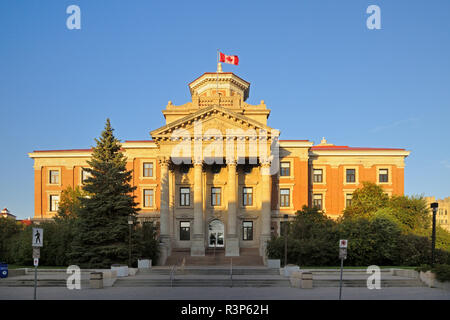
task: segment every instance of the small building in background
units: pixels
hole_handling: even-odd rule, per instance
[[[16,220],[16,216],[10,213],[8,209],[6,208],[4,208],[1,212],[1,217],[4,218],[10,218]]]
[[[429,207],[429,205],[434,202],[438,202],[438,210],[436,216],[436,224],[440,226],[444,229],[450,232],[450,197],[447,197],[443,199],[437,199],[437,201],[435,197],[425,197]],[[431,215],[431,211],[430,209],[430,213]]]

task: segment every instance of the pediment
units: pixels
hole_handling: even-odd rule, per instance
[[[269,138],[271,135],[272,128],[254,120],[225,108],[218,106],[210,106],[177,120],[151,132],[152,138],[156,141],[169,139],[175,134],[181,130],[188,132],[191,137],[199,133],[200,129],[202,134],[220,131],[221,134],[225,137],[227,130],[235,130],[235,132],[241,132],[245,133],[254,131],[258,135],[263,129]]]

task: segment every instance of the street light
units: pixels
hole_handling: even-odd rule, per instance
[[[284,217],[285,223],[284,230],[285,246],[285,252],[284,267],[286,271],[287,261],[287,228],[288,214],[285,214]]]
[[[129,267],[131,267],[131,231],[134,220],[133,222],[133,216],[131,215],[128,216],[129,233]]]
[[[435,258],[435,250],[436,232],[436,215],[438,207],[438,203],[437,202],[433,202],[430,206],[432,210],[433,214],[432,236],[432,245],[431,260],[431,264],[432,268],[434,266]]]

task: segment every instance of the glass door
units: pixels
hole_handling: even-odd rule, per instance
[[[209,247],[224,247],[224,226],[222,222],[218,220],[213,220],[209,225]]]

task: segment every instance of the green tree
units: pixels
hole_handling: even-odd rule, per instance
[[[358,189],[353,192],[353,196],[351,206],[347,207],[344,211],[344,216],[349,216],[368,217],[379,209],[387,206],[389,200],[389,196],[384,192],[383,188],[373,183],[369,182],[362,182],[363,187]]]
[[[129,216],[135,217],[138,211],[132,192],[137,188],[130,186],[131,172],[126,170],[126,157],[122,154],[120,143],[114,136],[109,118],[107,119],[105,128],[101,135],[100,139],[95,139],[97,144],[93,151],[91,160],[87,163],[92,167],[86,170],[92,175],[85,180],[83,190],[89,193],[89,197],[81,198],[81,207],[78,213],[73,243],[70,257],[73,262],[85,267],[95,268],[100,267],[108,267],[114,263],[125,263],[128,259],[128,226],[127,221]]]
[[[158,259],[159,255],[159,243],[155,226],[150,222],[145,222],[141,225],[136,227],[135,234],[134,244],[135,250],[133,250],[134,260],[136,260],[139,258],[151,259],[152,263],[156,263]]]
[[[81,208],[81,199],[87,196],[87,192],[86,192],[77,185],[74,189],[70,184],[67,188],[62,191],[60,200],[58,208],[57,218],[66,218],[64,217],[72,218],[76,218]]]
[[[411,196],[392,196],[387,203],[387,208],[389,208],[392,215],[403,224],[402,229],[407,232],[410,232],[424,228],[428,228],[431,221],[426,202],[423,197]]]
[[[329,218],[316,208],[309,208],[304,206],[302,210],[297,212],[295,218],[288,226],[288,263],[292,263],[304,266],[334,265],[338,263],[338,238],[336,230],[336,222]],[[268,242],[267,251],[270,258],[280,259],[284,265],[284,242],[285,244],[284,232],[282,232],[280,237],[273,238]]]
[[[347,217],[341,220],[339,227],[340,239],[349,239],[348,250],[348,258],[345,264],[359,266],[375,264],[378,265],[394,265],[398,260],[398,253],[397,249],[399,240],[401,236],[401,230],[396,222],[385,216],[374,216],[370,218],[360,217]]]
[[[9,249],[12,238],[19,234],[23,230],[23,226],[21,226],[18,222],[13,219],[5,218],[0,218],[0,262],[7,262],[11,263],[11,259]]]

